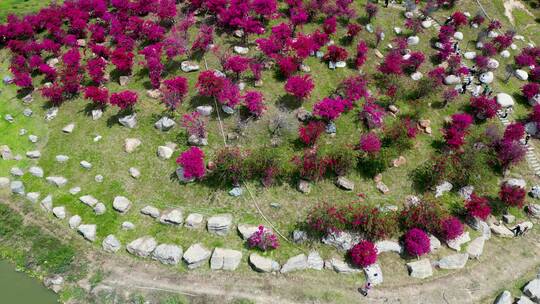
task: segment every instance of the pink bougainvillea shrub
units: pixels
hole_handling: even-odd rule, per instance
[[[181,124],[186,130],[189,136],[194,136],[198,138],[206,138],[207,134],[206,123],[198,112],[195,111],[189,114],[184,114],[181,120]]]
[[[320,136],[324,132],[326,127],[324,122],[316,120],[311,120],[306,124],[299,127],[299,139],[305,144],[311,146],[315,144]]]
[[[187,150],[181,153],[181,155],[176,159],[176,163],[181,166],[182,165],[184,178],[188,180],[195,179],[201,179],[205,176],[206,170],[204,159],[204,152],[200,148],[196,147],[192,147]]]
[[[162,101],[169,111],[175,111],[179,104],[181,104],[188,92],[188,83],[185,77],[178,76],[174,78],[165,80],[163,82],[163,88],[161,89],[162,97]]]
[[[107,88],[103,87],[102,87],[89,86],[85,88],[84,97],[92,101],[96,107],[100,108],[104,108],[107,104],[109,100],[109,92]]]
[[[313,110],[313,114],[318,117],[327,121],[332,121],[338,118],[345,110],[348,103],[340,97],[332,98],[327,97],[322,100],[316,104],[314,106]]]
[[[403,238],[404,247],[407,253],[412,256],[421,256],[430,252],[430,239],[426,232],[421,229],[416,228],[412,228],[406,232]]]
[[[363,134],[360,139],[360,141],[359,148],[363,151],[367,153],[372,154],[376,153],[380,151],[382,145],[381,141],[378,136],[374,133],[372,132],[368,132],[370,133]]]
[[[308,74],[303,76],[293,76],[287,79],[285,86],[285,91],[293,96],[298,100],[301,101],[309,97],[314,87],[314,82]]]
[[[496,116],[497,112],[501,107],[497,102],[495,98],[491,98],[484,96],[480,96],[478,97],[472,97],[470,103],[471,108],[474,115],[479,119],[488,119],[492,118]]]
[[[279,241],[277,236],[268,229],[261,225],[259,226],[257,231],[256,231],[248,238],[247,243],[250,248],[257,248],[263,251],[266,251],[276,249],[280,246]]]
[[[200,73],[196,85],[197,90],[198,88],[198,93],[203,96],[212,97],[217,97],[223,89],[225,85],[225,78],[217,75],[215,71],[207,70]]]
[[[262,115],[266,109],[266,107],[264,104],[264,97],[262,93],[257,91],[247,91],[243,97],[245,106],[248,110],[253,116],[258,117],[262,116]]]
[[[377,249],[375,245],[371,242],[366,240],[362,240],[357,244],[350,249],[349,254],[352,262],[355,266],[364,268],[376,263],[377,259]]]
[[[466,114],[453,114],[452,117],[452,122],[443,130],[443,134],[447,144],[450,148],[455,149],[459,149],[465,142],[465,137],[468,132],[468,128],[473,123],[473,119],[470,115]]]

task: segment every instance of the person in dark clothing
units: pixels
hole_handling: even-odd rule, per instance
[[[389,0],[385,0],[385,2],[384,6],[387,7],[388,7],[389,3]]]
[[[523,232],[522,233],[521,227],[520,225],[516,225],[513,229],[510,230],[513,232],[515,237],[520,236],[521,236]]]
[[[367,296],[369,291],[371,288],[371,284],[372,283],[368,282],[364,285],[365,286],[358,289],[361,294],[365,297]]]

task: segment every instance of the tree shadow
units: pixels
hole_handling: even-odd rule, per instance
[[[276,105],[277,105],[281,108],[288,109],[286,110],[292,111],[297,109],[301,107],[302,104],[293,96],[288,94],[285,94],[278,98],[277,102],[276,100]]]

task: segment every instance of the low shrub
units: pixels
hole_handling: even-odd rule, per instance
[[[482,220],[486,220],[491,213],[491,208],[489,202],[487,198],[478,196],[474,192],[466,202],[465,207],[468,215]]]
[[[351,248],[349,254],[352,262],[355,266],[364,268],[376,263],[377,259],[377,249],[371,241],[363,240]]]
[[[406,206],[401,212],[399,216],[399,222],[402,230],[408,230],[417,228],[436,235],[440,230],[442,220],[447,217],[447,211],[438,201],[431,199],[426,199],[416,204]]]
[[[405,250],[409,255],[418,257],[430,252],[430,241],[429,237],[426,232],[420,229],[416,228],[412,228],[406,232],[403,238]]]
[[[255,232],[248,238],[247,243],[250,248],[257,248],[263,251],[269,251],[267,250],[277,249],[279,246],[279,241],[276,235],[261,225],[256,232]]]
[[[460,220],[455,217],[451,216],[442,220],[440,224],[440,228],[439,235],[442,239],[446,241],[453,240],[462,235],[464,231],[464,227]]]

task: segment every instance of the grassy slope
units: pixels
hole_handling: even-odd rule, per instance
[[[84,223],[98,223],[98,240],[113,232],[124,243],[144,234],[151,234],[161,242],[174,242],[186,248],[194,242],[202,242],[210,247],[221,246],[238,249],[243,248],[243,243],[234,233],[224,238],[213,236],[204,231],[193,231],[161,225],[137,213],[146,203],[162,208],[181,206],[188,212],[199,212],[208,216],[223,212],[233,212],[236,222],[258,224],[262,222],[247,194],[239,198],[228,197],[227,187],[217,188],[202,184],[180,185],[169,177],[175,168],[174,160],[162,161],[155,157],[156,147],[168,141],[178,142],[180,152],[186,148],[185,136],[176,128],[167,133],[161,133],[151,126],[163,109],[157,102],[146,97],[144,85],[139,79],[146,79],[146,75],[136,73],[135,80],[128,87],[139,91],[142,101],[138,106],[139,124],[135,130],[129,130],[114,123],[108,124],[116,113],[116,109],[109,108],[102,119],[94,121],[84,115],[85,100],[77,99],[62,106],[58,118],[48,124],[43,121],[42,99],[35,93],[36,102],[31,105],[36,117],[30,119],[23,116],[21,102],[12,99],[15,94],[13,87],[0,87],[4,92],[0,97],[0,114],[13,113],[16,119],[16,124],[8,125],[4,120],[0,120],[0,142],[8,144],[17,153],[23,154],[34,147],[25,138],[17,136],[19,128],[24,127],[41,138],[38,147],[43,155],[39,163],[48,175],[64,175],[70,180],[65,189],[55,189],[41,180],[28,176],[23,177],[28,191],[40,191],[44,197],[48,192],[54,195],[54,205],[65,205],[69,214],[80,214]],[[339,203],[348,203],[356,198],[356,193],[365,193],[369,204],[400,204],[406,195],[413,193],[408,173],[430,155],[432,139],[441,137],[440,130],[444,117],[464,107],[466,100],[461,100],[444,109],[430,110],[426,117],[431,119],[434,132],[433,137],[420,135],[417,148],[404,154],[408,161],[404,167],[390,169],[382,176],[391,191],[386,195],[379,194],[371,181],[354,172],[349,176],[356,184],[357,189],[352,193],[339,191],[330,180],[318,183],[310,195],[302,195],[293,189],[294,185],[285,185],[264,189],[257,184],[249,184],[263,212],[284,232],[291,231],[297,221],[302,221],[306,213],[316,202],[329,201]],[[272,73],[265,71],[263,91],[270,109],[260,121],[250,122],[246,139],[240,139],[238,144],[246,148],[268,144],[267,124],[271,114],[278,111],[277,101],[283,94],[283,81],[277,81]],[[308,109],[318,100],[331,92],[340,80],[356,72],[348,69],[332,71],[314,58],[309,58],[306,63],[311,67],[316,86],[311,98],[305,105]],[[338,135],[334,138],[324,137],[323,142],[329,145],[356,144],[363,127],[355,122],[356,111],[352,111],[338,120]],[[105,215],[97,216],[66,191],[72,186],[82,186],[82,194],[92,194],[107,205],[108,211]],[[392,28],[403,23],[396,10],[382,8],[374,23],[384,28],[387,35],[384,45],[394,36]],[[388,282],[408,279],[401,259],[385,256],[381,262]],[[115,195],[126,195],[136,204],[128,214],[120,215],[112,211],[112,201]],[[313,244],[298,248],[283,242],[283,247],[269,255],[283,262],[286,258],[319,245]],[[209,157],[222,145],[217,122],[214,118],[210,124],[210,145],[204,149]],[[128,137],[141,137],[143,144],[136,153],[130,154],[123,153],[123,140]],[[27,169],[31,162],[26,159],[20,162],[0,162],[0,176],[7,175],[13,165]],[[179,61],[171,65],[172,73],[188,77],[192,95],[196,74],[184,74],[177,69]],[[178,112],[188,112],[201,103],[200,99],[191,97]],[[432,29],[421,35],[422,43],[418,48],[431,54],[426,41],[435,33]],[[520,84],[514,78],[508,86],[495,88],[495,90],[516,92]],[[127,172],[130,166],[138,167],[143,174],[139,180],[132,179]],[[133,231],[122,231],[119,226],[125,219],[134,222],[137,228]],[[236,124],[237,117],[226,117],[224,121],[226,132],[231,132]],[[63,134],[60,129],[69,122],[76,122],[75,132],[69,135]],[[58,154],[68,154],[71,158],[67,164],[56,163],[53,158]],[[371,53],[365,72],[373,71],[378,59]],[[94,166],[89,172],[79,166],[80,160],[87,160]],[[519,104],[516,112],[520,118],[528,111],[527,105]],[[490,182],[484,189],[487,194],[494,195],[497,189]],[[6,52],[1,51],[2,70],[8,67]],[[325,258],[336,253],[325,247],[319,248]],[[96,174],[104,174],[105,182],[100,184],[93,181]],[[527,176],[526,163],[514,170]],[[217,67],[215,58],[208,55],[209,68]],[[96,144],[91,140],[98,134],[104,138]],[[364,31],[361,37],[369,41],[374,38]],[[282,205],[276,210],[269,205],[275,201]],[[402,101],[398,105],[405,112],[408,104]],[[118,84],[109,84],[111,91],[119,90]],[[466,29],[465,37],[472,38],[476,37]],[[476,11],[472,3],[467,2],[472,13]],[[351,284],[355,279],[339,277]],[[247,263],[241,263],[242,270],[248,270]],[[427,64],[420,71],[427,72],[430,68]],[[244,248],[245,259],[249,252]],[[178,266],[179,270],[184,271],[184,266]]]

